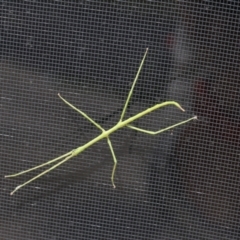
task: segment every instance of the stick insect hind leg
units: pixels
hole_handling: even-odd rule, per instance
[[[127,125],[127,127],[137,131],[152,135],[155,135],[171,129],[186,123],[192,120],[196,120],[197,118],[197,116],[195,116],[186,120],[170,126],[163,129],[161,129],[157,131],[151,131],[139,128],[131,125]]]

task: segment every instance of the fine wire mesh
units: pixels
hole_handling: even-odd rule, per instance
[[[240,181],[239,150],[239,49],[239,3],[235,1],[220,2],[216,1],[81,1],[77,3],[69,1],[1,1],[1,37],[0,82],[1,86],[0,125],[0,172],[1,176],[0,209],[0,239],[7,239],[239,239],[239,185]],[[101,133],[92,124],[61,101],[57,96],[58,92],[71,103],[86,113],[107,130],[118,122],[130,87],[147,47],[149,51],[129,105],[127,118],[157,103],[168,100],[175,100],[183,106],[185,114],[170,106],[139,119],[134,125],[145,129],[158,130],[197,114],[198,120],[159,135],[152,136],[124,128],[113,134],[111,139],[118,162],[115,179],[116,189],[112,187],[110,180],[113,162],[106,140],[99,142],[65,164],[16,192],[13,196],[8,195],[15,187],[34,176],[38,171],[14,178],[5,179],[4,175],[15,173],[45,162],[86,143]]]

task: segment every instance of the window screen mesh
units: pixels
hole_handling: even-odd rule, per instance
[[[1,86],[0,125],[0,171],[1,175],[0,210],[0,239],[7,239],[239,239],[239,186],[240,182],[239,147],[239,46],[239,1],[197,1],[93,1],[48,1],[1,1],[1,37],[0,82]],[[102,140],[68,162],[21,189],[12,196],[8,195],[14,188],[37,174],[40,170],[14,178],[4,179],[5,175],[25,170],[61,155],[86,143],[100,134],[99,130],[58,98],[58,93],[74,105],[86,113],[103,127],[108,129],[118,122],[126,98],[146,48],[150,48],[128,108],[126,118],[165,100],[176,100],[186,109],[185,114],[172,107],[166,107],[138,120],[135,125],[144,129],[157,130],[196,115],[198,120],[158,135],[152,136],[126,128],[121,129],[110,137],[118,162],[115,179],[116,189],[111,186],[112,157],[106,140]]]

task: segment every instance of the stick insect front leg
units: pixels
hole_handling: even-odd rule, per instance
[[[4,176],[6,177],[6,178],[19,176],[20,175],[33,171],[37,169],[53,163],[58,162],[58,163],[29,180],[24,183],[23,184],[16,187],[10,194],[13,195],[16,191],[30,183],[35,180],[39,178],[49,172],[53,170],[67,161],[80,153],[78,150],[78,153],[77,154],[75,149],[73,149],[73,150],[69,152],[54,159],[42,164],[24,171],[11,175]],[[61,100],[73,109],[75,110],[87,119],[99,129],[103,132],[105,131],[102,127],[91,118],[85,113],[77,108],[66,100],[59,94],[58,95]],[[79,149],[80,150],[81,147],[80,147],[76,149]],[[85,149],[82,149],[81,153],[82,151]]]

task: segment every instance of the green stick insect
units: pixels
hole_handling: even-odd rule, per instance
[[[173,101],[167,101],[153,106],[125,120],[123,120],[131,97],[136,83],[143,65],[148,51],[148,48],[147,48],[138,70],[130,91],[121,114],[121,116],[117,124],[108,130],[106,130],[103,128],[86,114],[71,104],[66,100],[59,94],[58,95],[62,101],[75,110],[87,119],[94,125],[102,132],[100,135],[83,145],[77,148],[54,159],[37,166],[15,174],[4,176],[7,178],[15,177],[29,172],[53,163],[57,162],[56,164],[22,184],[16,187],[9,195],[13,195],[16,191],[37,179],[61,165],[69,160],[74,157],[78,155],[88,148],[102,139],[106,138],[108,144],[112,155],[114,164],[111,176],[111,181],[114,188],[115,188],[114,179],[117,163],[117,159],[114,152],[110,139],[110,135],[116,131],[124,127],[130,128],[134,130],[149,134],[154,135],[158,134],[186,123],[192,120],[197,118],[196,116],[163,129],[156,131],[150,131],[135,127],[129,124],[136,120],[158,109],[169,105],[173,105],[180,109],[180,110],[185,111],[177,102]]]

